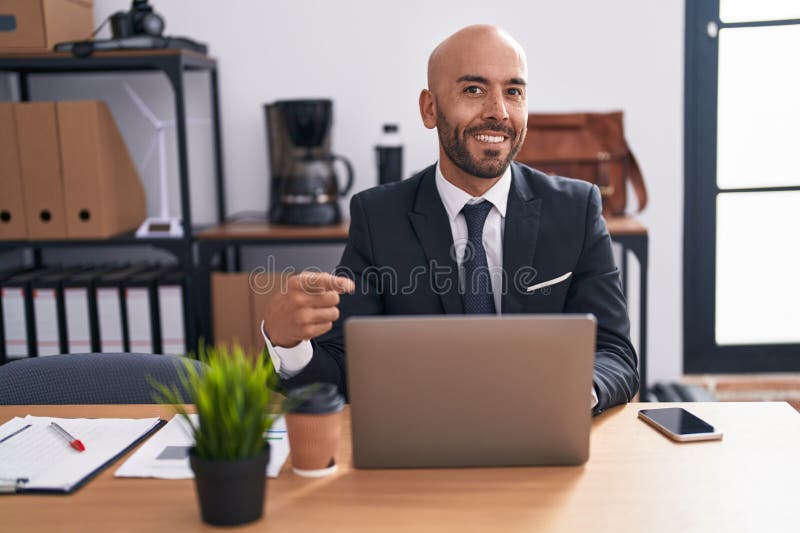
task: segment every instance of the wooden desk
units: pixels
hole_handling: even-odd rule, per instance
[[[327,478],[312,480],[294,476],[286,466],[278,479],[268,481],[266,518],[236,531],[326,532],[421,531],[552,531],[599,533],[606,532],[796,532],[800,519],[796,498],[800,469],[800,415],[785,403],[700,403],[683,405],[724,431],[723,441],[685,444],[673,443],[636,418],[637,409],[655,404],[633,404],[612,409],[593,420],[591,459],[582,467],[502,468],[421,470],[352,470],[350,463],[351,444],[348,436],[342,440],[339,457],[340,471]],[[116,479],[112,476],[120,461],[73,495],[0,495],[0,530],[11,532],[42,531],[120,532],[131,531],[220,531],[201,524],[191,480]],[[170,416],[162,406],[0,406],[0,421],[26,414],[56,416]],[[343,435],[350,435],[348,417]]]
[[[260,243],[277,243],[285,241],[320,242],[328,241],[340,243],[347,242],[349,227],[349,219],[338,224],[329,226],[296,226],[280,225],[262,222],[252,222],[244,221],[227,223],[209,228],[198,232],[196,236],[199,240],[208,241],[256,241]]]
[[[260,241],[277,242],[284,240],[321,240],[328,239],[338,242],[346,242],[349,228],[349,219],[338,224],[329,226],[297,226],[281,225],[255,221],[230,222],[202,230],[196,233],[196,237],[201,240],[229,240],[234,241],[251,239]],[[647,235],[647,229],[637,219],[627,216],[607,217],[607,229],[612,236],[629,235]]]

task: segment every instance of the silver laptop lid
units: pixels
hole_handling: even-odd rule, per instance
[[[580,464],[588,460],[591,417],[590,403],[597,322],[592,315],[537,315],[372,317],[349,319],[344,326],[352,420],[354,465],[361,468],[544,465]]]

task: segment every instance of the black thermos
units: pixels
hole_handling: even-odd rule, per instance
[[[378,173],[379,185],[402,180],[402,168],[403,150],[402,141],[399,134],[399,128],[397,124],[384,124],[382,134],[376,146],[376,151],[378,167]]]

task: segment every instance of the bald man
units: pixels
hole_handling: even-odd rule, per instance
[[[288,291],[275,297],[265,309],[262,330],[285,387],[290,388],[313,382],[332,382],[347,394],[342,322],[349,316],[431,314],[593,313],[598,325],[593,389],[587,392],[587,403],[595,414],[613,405],[628,402],[638,390],[637,357],[629,339],[629,320],[596,185],[548,175],[512,161],[524,141],[527,123],[528,70],[524,51],[510,35],[494,26],[478,25],[464,28],[441,43],[431,54],[428,65],[428,86],[418,97],[423,124],[439,133],[439,161],[408,180],[363,191],[352,198],[350,235],[336,276],[306,273],[291,277]],[[489,361],[486,372],[505,372],[501,362]]]

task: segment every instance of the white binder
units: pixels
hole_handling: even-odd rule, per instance
[[[36,288],[32,290],[33,295],[34,311],[36,330],[36,336],[38,356],[45,356],[60,354],[57,307],[56,290],[51,288]]]
[[[182,355],[186,353],[184,318],[183,287],[178,283],[173,284],[166,284],[158,286],[160,323],[162,338],[162,353]]]
[[[153,353],[152,331],[151,324],[149,290],[145,287],[129,287],[125,289],[126,293],[126,303],[130,349],[130,352]]]
[[[66,287],[64,291],[65,306],[67,323],[67,327],[68,349],[69,353],[86,353],[91,352],[91,333],[89,319],[88,289],[81,287]]]
[[[119,292],[117,287],[97,287],[97,297],[98,315],[101,346],[101,351],[105,353],[115,353],[123,352],[122,321],[120,310]]]
[[[25,304],[24,289],[20,287],[5,287],[0,290],[2,293],[2,299],[3,321],[5,337],[5,349],[7,357],[12,358],[28,357],[27,328],[27,324],[25,310]]]

